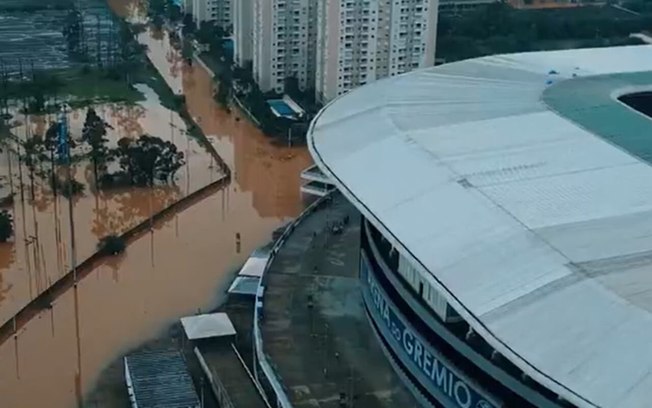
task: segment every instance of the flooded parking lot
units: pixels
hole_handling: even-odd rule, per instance
[[[0,345],[0,393],[3,407],[69,407],[78,405],[108,363],[128,350],[153,337],[178,317],[215,305],[230,273],[247,258],[249,252],[269,240],[273,231],[299,213],[303,206],[299,189],[299,173],[312,162],[306,149],[277,147],[238,112],[227,113],[218,107],[212,98],[213,81],[209,73],[198,65],[191,68],[180,65],[178,55],[169,45],[165,37],[149,32],[138,39],[148,45],[151,59],[173,89],[185,93],[188,110],[232,170],[232,181],[191,203],[184,210],[165,219],[130,244],[123,255],[105,260],[86,277],[28,323],[12,338]],[[121,136],[138,134],[142,130],[166,138],[161,125],[170,136],[188,143],[186,136],[168,124],[183,125],[168,117],[170,113],[147,106],[155,101],[149,97],[143,105],[146,115],[127,109],[114,113],[111,106],[104,106],[102,114]],[[17,289],[17,278],[29,278],[14,267],[30,248],[17,241],[13,249],[0,249],[0,268],[7,264],[0,272],[0,309],[10,304],[9,295]],[[148,214],[151,195],[126,190],[120,199],[115,199],[102,218],[108,223]],[[210,157],[208,162],[199,160],[195,167],[189,165],[189,173],[180,173],[176,184],[179,191],[160,193],[162,206],[169,197],[189,191],[184,184],[184,177],[191,176],[190,189],[211,179]],[[87,230],[88,241],[96,242],[92,224],[98,215],[93,198],[85,211],[81,203],[76,204],[76,215]],[[125,0],[111,0],[112,5],[122,12],[140,9],[136,3]],[[55,262],[46,264],[40,276],[48,276]],[[16,210],[18,235],[22,223],[20,208]],[[30,225],[30,210],[25,210],[26,225]],[[54,216],[46,211],[44,217],[54,220]],[[45,229],[47,220],[37,224]]]

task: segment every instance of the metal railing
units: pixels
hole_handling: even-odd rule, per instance
[[[276,257],[277,253],[287,240],[290,235],[303,220],[322,206],[331,200],[331,193],[318,199],[310,205],[294,220],[286,227],[282,234],[275,242],[270,252],[269,258],[266,264],[260,281],[255,303],[254,312],[253,332],[254,344],[254,364],[256,381],[260,383],[258,376],[258,367],[262,371],[266,380],[273,392],[276,400],[275,407],[286,408],[292,408],[292,405],[278,376],[264,351],[263,342],[260,326],[260,321],[261,317],[259,311],[263,309],[264,295],[267,274]]]
[[[221,408],[236,408],[229,396],[226,388],[221,381],[218,376],[213,376],[211,371],[203,356],[197,347],[194,348],[194,353],[196,356],[204,373],[208,379],[213,392],[219,403]]]

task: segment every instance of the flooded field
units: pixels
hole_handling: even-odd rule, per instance
[[[107,48],[112,42],[111,38],[116,37],[116,27],[113,21],[113,16],[104,0],[48,0],[44,2],[37,0],[0,0],[0,63],[12,74],[31,71],[33,65],[34,70],[57,68],[67,68],[74,64],[67,50],[67,43],[63,33],[63,26],[71,6],[75,4],[81,12],[84,31],[84,41],[91,54],[96,56],[98,45],[102,53],[106,53]]]
[[[218,301],[230,272],[243,262],[252,250],[270,239],[272,231],[299,213],[303,207],[299,189],[299,172],[311,163],[307,150],[276,147],[238,112],[226,113],[215,104],[212,97],[212,77],[196,63],[193,68],[183,67],[176,52],[170,48],[164,35],[149,32],[138,39],[148,45],[151,59],[173,88],[185,94],[189,111],[232,170],[232,182],[154,226],[151,233],[146,233],[131,243],[123,255],[107,260],[22,328],[14,338],[0,344],[0,407],[70,407],[79,405],[85,393],[89,392],[101,371],[109,362],[142,342],[154,337],[170,323],[181,316],[211,307]],[[154,194],[131,190],[118,193],[122,198],[105,198],[105,216],[99,217],[94,198],[87,192],[89,204],[76,203],[76,222],[85,228],[89,248],[94,247],[96,240],[93,228],[96,217],[103,219],[99,229],[112,229],[106,224],[127,222],[148,213]],[[138,135],[142,130],[158,136],[183,140],[202,157],[200,147],[182,138],[182,122],[172,114],[146,104],[157,104],[150,98],[143,104],[146,114],[104,106],[101,113],[120,135]],[[26,252],[34,252],[33,246],[24,244],[17,238],[13,248],[0,248],[0,307],[10,305],[18,287],[17,280],[28,272],[18,272],[19,259],[32,259]],[[178,192],[167,191],[159,193],[161,204],[213,178],[210,162],[198,160],[196,164],[191,160],[177,181]],[[54,239],[53,202],[48,209],[37,213],[37,222],[30,218],[32,210],[26,206],[25,215],[16,210],[17,234],[25,218],[26,231],[20,239],[30,235],[28,225],[36,225]],[[111,0],[119,13],[139,9],[135,4],[126,0]],[[55,250],[54,261],[42,267],[40,282],[57,263]],[[86,177],[86,169],[78,168],[78,177]],[[61,209],[61,228],[65,228],[65,214]],[[30,126],[38,126],[38,120],[30,121]],[[30,292],[24,284],[21,291]],[[190,176],[189,184],[182,183]]]
[[[95,252],[99,239],[110,234],[121,234],[178,200],[223,177],[210,154],[186,133],[185,125],[178,114],[161,106],[156,95],[148,88],[136,85],[146,96],[146,102],[133,106],[110,104],[94,106],[97,112],[111,127],[107,129],[108,147],[115,147],[120,137],[136,138],[143,134],[150,134],[172,142],[184,153],[186,164],[177,172],[173,184],[152,188],[122,188],[100,191],[95,188],[92,165],[89,159],[75,164],[73,171],[76,179],[86,187],[83,195],[74,198],[74,220],[78,263]],[[55,197],[46,180],[36,177],[35,198],[32,202],[26,167],[22,168],[22,183],[16,157],[9,158],[6,151],[0,159],[0,174],[9,175],[10,160],[13,160],[13,186],[16,196],[13,211],[16,229],[14,242],[0,244],[7,254],[4,259],[0,252],[0,273],[4,287],[0,301],[0,324],[4,323],[31,300],[71,269],[70,254],[70,227],[67,198],[60,196]],[[54,117],[17,115],[12,132],[20,138],[44,133]],[[69,117],[71,137],[81,145],[81,131],[86,113],[86,109],[72,111]],[[23,194],[18,193],[21,183]]]

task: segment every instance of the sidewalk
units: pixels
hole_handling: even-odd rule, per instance
[[[360,220],[356,210],[338,194],[331,204],[324,206],[301,222],[281,248],[268,273],[263,314],[262,333],[265,352],[269,357],[294,407],[388,407],[416,407],[417,403],[395,374],[379,346],[365,315],[358,282],[358,269]],[[340,234],[333,234],[327,226],[348,217],[349,221]]]

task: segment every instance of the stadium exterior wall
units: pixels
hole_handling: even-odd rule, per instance
[[[469,327],[465,322],[445,323],[425,303],[390,263],[386,240],[368,221],[364,220],[361,230],[361,252],[360,275],[363,297],[371,323],[381,341],[381,347],[393,349],[389,358],[393,366],[400,365],[400,370],[408,372],[407,379],[401,376],[411,390],[416,387],[413,383],[423,371],[435,377],[430,382],[421,380],[419,388],[438,404],[453,408],[466,407],[465,398],[458,401],[443,393],[433,370],[436,365],[457,373],[455,377],[464,383],[474,396],[475,406],[482,407],[505,406],[555,408],[570,405],[558,400],[555,394],[530,381],[525,381],[514,369],[509,370],[500,358],[491,359],[491,348],[482,350],[481,343],[465,337]],[[428,350],[429,362],[426,368],[424,358],[419,359],[415,354],[410,354],[410,344],[403,344],[403,332],[409,341],[421,337],[421,356]],[[444,387],[449,386],[449,381],[443,384],[445,391],[450,391]],[[390,328],[387,332],[382,330],[383,326]],[[433,356],[439,356],[435,365]],[[397,318],[404,323],[394,323]]]

